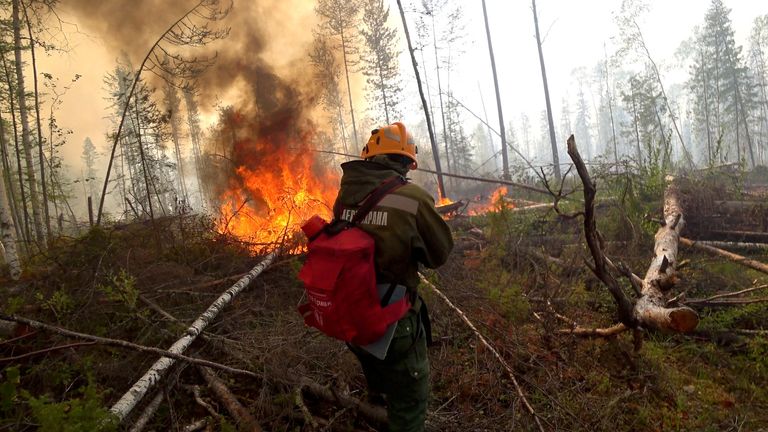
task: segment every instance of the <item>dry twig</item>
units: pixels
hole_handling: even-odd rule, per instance
[[[158,348],[136,344],[125,340],[108,338],[81,333],[70,330],[60,327],[50,325],[37,321],[21,317],[7,315],[0,312],[0,318],[25,324],[37,329],[51,332],[70,337],[92,341],[99,344],[120,347],[142,352],[152,353],[161,356],[194,364],[213,368],[239,375],[243,375],[255,378],[261,378],[256,373],[245,370],[234,368],[217,363],[201,359],[191,357]]]
[[[539,429],[544,432],[545,430],[538,415],[528,401],[513,372],[511,367],[501,355],[485,338],[468,318],[464,312],[457,307],[433,284],[429,281],[419,272],[420,279],[437,294],[450,308],[454,310],[474,333],[480,341],[499,361],[505,369],[513,384],[522,402],[526,409],[533,417]]]
[[[235,420],[239,430],[247,432],[261,432],[261,428],[255,418],[243,406],[229,389],[210,369],[203,367],[199,367],[198,369],[210,388],[223,404]]]

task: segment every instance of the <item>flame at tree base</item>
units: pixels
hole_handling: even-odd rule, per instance
[[[224,192],[220,209],[221,217],[218,228],[219,232],[233,235],[249,245],[255,250],[273,249],[288,240],[300,230],[300,226],[313,215],[318,215],[329,221],[332,215],[331,208],[336,192],[333,188],[310,175],[295,174],[278,166],[278,172],[253,171],[241,166],[236,171],[242,182],[242,186]]]
[[[237,136],[251,135],[245,138],[235,140],[230,163],[236,168],[229,173],[227,184],[218,194],[220,218],[216,229],[221,233],[235,236],[255,251],[273,250],[288,241],[287,251],[299,251],[304,246],[291,241],[303,223],[315,214],[329,220],[333,214],[331,209],[337,193],[339,175],[316,160],[312,152],[306,151],[307,144],[313,141],[313,133],[298,133],[284,122],[279,121],[266,125],[252,125],[236,112],[226,122],[228,128],[235,130]]]

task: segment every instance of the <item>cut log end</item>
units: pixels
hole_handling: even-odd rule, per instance
[[[699,316],[693,309],[684,306],[680,307],[670,308],[663,307],[653,303],[648,299],[640,299],[636,305],[634,312],[638,322],[642,327],[674,332],[683,333],[692,331],[697,327],[699,320]]]
[[[697,326],[699,322],[699,316],[693,309],[686,307],[680,307],[671,310],[669,314],[670,321],[669,328],[677,332],[685,333],[693,331]]]

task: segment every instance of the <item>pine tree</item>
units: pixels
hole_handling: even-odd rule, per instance
[[[713,0],[705,16],[705,22],[696,38],[696,55],[693,59],[689,83],[693,99],[694,115],[698,122],[698,127],[708,138],[707,142],[711,144],[713,132],[721,133],[729,153],[724,154],[725,160],[749,160],[750,164],[755,165],[755,159],[748,114],[755,107],[756,89],[742,58],[742,47],[736,44],[730,16],[730,11],[721,0]]]
[[[83,144],[83,150],[81,155],[81,159],[85,168],[84,176],[84,180],[87,185],[87,191],[89,198],[98,200],[97,192],[98,190],[96,183],[96,162],[99,156],[97,150],[90,137],[85,137]]]
[[[180,194],[174,189],[170,169],[177,165],[170,162],[165,152],[165,144],[168,140],[167,122],[152,98],[153,90],[140,79],[129,107],[119,143],[120,152],[118,162],[119,175],[113,180],[118,181],[121,203],[126,214],[132,213],[137,217],[148,216],[154,218],[154,209],[153,196],[163,215],[177,200]],[[119,64],[114,71],[106,77],[105,82],[110,89],[116,115],[123,113],[126,102],[127,89],[131,87],[134,74],[130,65]]]
[[[627,142],[633,143],[635,157],[640,168],[657,161],[659,148],[664,153],[669,146],[667,127],[662,120],[666,115],[666,105],[663,101],[663,97],[650,70],[630,77],[627,88],[621,90],[621,99],[629,117],[623,124],[623,135]]]
[[[397,47],[399,43],[396,30],[386,25],[389,17],[389,7],[385,7],[383,0],[363,0],[362,7],[362,25],[359,31],[365,43],[366,55],[362,57],[363,71],[366,78],[370,109],[374,117],[379,119],[383,117],[389,125],[392,118],[399,118],[401,114],[398,108],[399,102],[402,96],[402,88],[399,76],[399,69],[398,58],[400,53]]]
[[[755,149],[760,154],[758,158],[761,164],[765,164],[768,141],[768,23],[768,15],[764,15],[756,18],[754,22],[750,38],[749,62],[756,88],[757,94],[757,103],[753,110],[753,116],[756,120],[757,125],[755,129],[757,130],[755,141],[763,144]]]
[[[520,128],[522,140],[522,144],[524,149],[524,154],[529,158],[533,158],[536,148],[532,147],[531,136],[531,123],[529,118],[526,113],[522,113],[520,117]]]
[[[322,91],[320,98],[321,103],[326,111],[334,120],[337,127],[334,128],[338,138],[335,142],[342,142],[342,151],[346,154],[350,153],[347,138],[343,112],[343,104],[339,87],[339,81],[341,72],[333,51],[328,41],[328,37],[321,34],[315,34],[314,42],[310,56],[311,61],[314,67],[314,73],[315,79]]]
[[[466,175],[470,173],[472,169],[473,150],[471,142],[464,128],[457,101],[449,94],[446,106],[446,114],[448,141],[451,145],[449,149],[454,163],[453,168],[456,173]]]
[[[174,153],[177,170],[177,186],[185,205],[189,205],[189,198],[185,181],[185,176],[182,151],[181,148],[180,103],[177,87],[171,82],[167,80],[164,90],[164,100],[166,108],[166,118],[170,127],[171,139],[174,146]]]
[[[586,159],[589,160],[593,156],[592,147],[592,137],[590,125],[591,123],[588,104],[585,98],[582,82],[579,83],[576,105],[576,118],[574,128],[574,133],[579,141],[579,146],[582,150]]]
[[[354,67],[357,63],[354,57],[357,53],[357,46],[356,23],[360,8],[359,0],[319,0],[316,9],[317,14],[324,19],[323,33],[337,39],[342,52],[350,114],[353,128],[353,138],[356,148],[360,148],[352,96],[350,80],[350,66]]]
[[[202,134],[198,106],[195,97],[195,90],[192,84],[187,84],[182,88],[187,114],[187,123],[192,149],[193,159],[195,166],[195,176],[197,183],[200,202],[200,207],[205,207],[205,202],[204,193],[201,180],[202,162],[202,148],[201,150]]]

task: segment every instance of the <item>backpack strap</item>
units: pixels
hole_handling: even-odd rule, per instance
[[[368,196],[358,209],[351,222],[352,225],[356,225],[363,221],[364,219],[377,204],[389,193],[406,184],[407,182],[403,177],[398,175],[386,180],[382,183],[374,190]]]
[[[333,236],[350,227],[359,224],[381,200],[384,196],[402,186],[408,183],[404,177],[398,175],[384,181],[368,195],[356,212],[351,221],[344,220],[341,216],[342,207],[338,199],[333,207],[334,219],[325,227],[324,232],[329,235]]]

